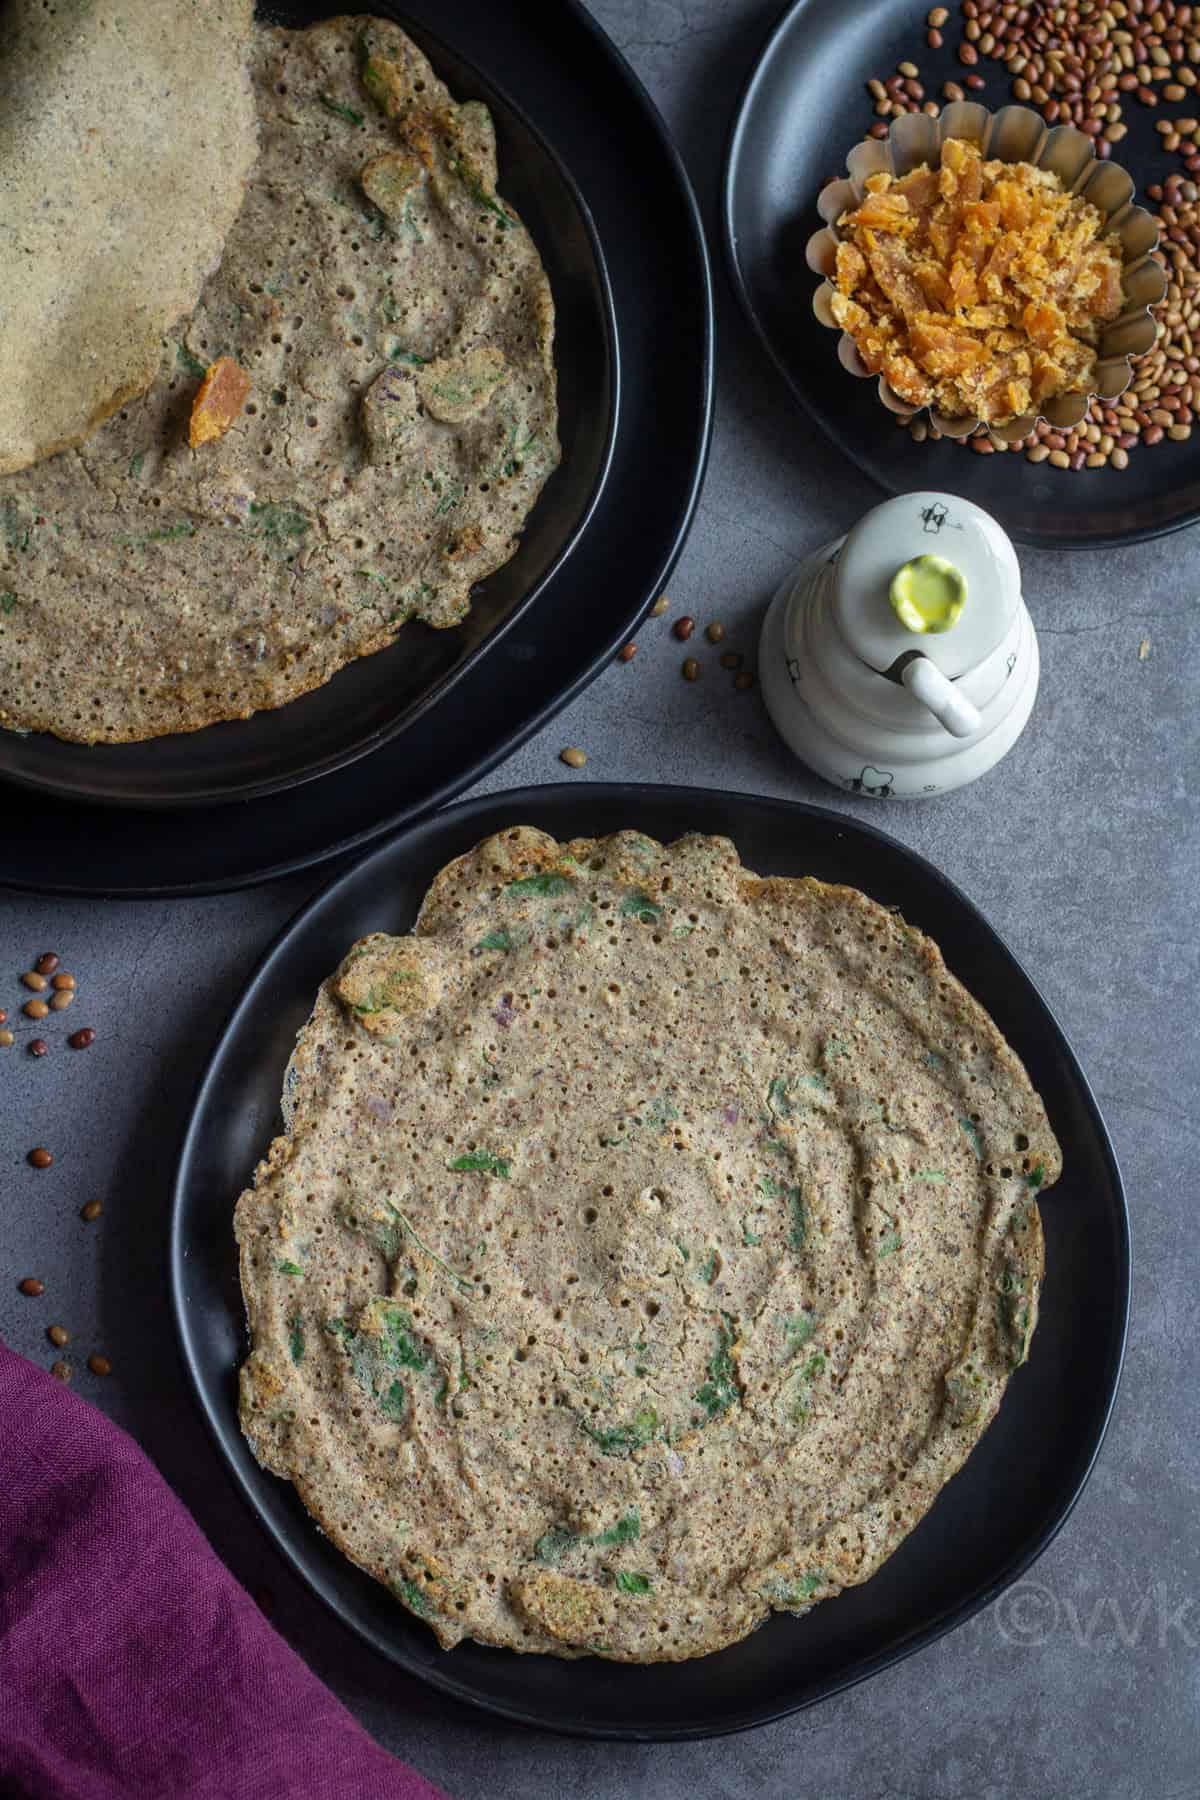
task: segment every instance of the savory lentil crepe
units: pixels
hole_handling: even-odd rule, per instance
[[[261,148],[243,205],[190,322],[163,342],[156,382],[82,446],[0,484],[0,724],[87,742],[120,742],[186,730],[284,703],[325,681],[350,660],[386,647],[410,618],[450,627],[467,614],[471,586],[513,555],[521,528],[558,456],[551,292],[533,241],[498,190],[492,118],[479,102],[457,103],[398,27],[366,18],[337,18],[304,31],[257,28],[250,58]]]
[[[562,845],[532,829],[493,836],[437,876],[411,935],[360,940],[322,990],[288,1068],[284,1134],[276,1139],[235,1213],[253,1351],[241,1372],[241,1423],[262,1465],[291,1481],[324,1531],[451,1646],[465,1636],[514,1649],[642,1661],[685,1659],[732,1644],[777,1610],[799,1613],[871,1575],[921,1518],[990,1422],[1034,1331],[1043,1252],[1037,1193],[1059,1175],[1060,1151],[1021,1063],[927,938],[854,889],[750,874],[727,839],[689,836],[668,848],[634,832]]]
[[[0,473],[12,472],[81,440],[125,401],[148,388],[160,364],[162,333],[195,306],[203,282],[217,264],[256,152],[256,118],[246,67],[254,0],[89,0],[86,5],[47,6],[44,0],[8,0],[0,33]]]

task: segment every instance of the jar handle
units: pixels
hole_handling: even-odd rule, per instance
[[[900,673],[901,682],[934,716],[945,729],[956,738],[968,738],[980,730],[983,722],[980,713],[972,704],[928,657],[915,656],[906,662]]]

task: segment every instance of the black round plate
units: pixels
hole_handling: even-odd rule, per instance
[[[494,83],[426,31],[417,30],[423,47],[457,98],[484,100],[495,122],[504,192],[519,211],[539,248],[554,295],[562,460],[525,524],[516,555],[475,590],[468,618],[447,631],[414,622],[385,650],[357,660],[320,687],[284,706],[196,731],[125,745],[80,746],[45,734],[0,733],[0,775],[55,797],[112,805],[176,807],[249,799],[285,790],[347,765],[396,737],[446,693],[540,594],[578,540],[598,499],[615,442],[618,396],[616,324],[607,271],[589,211],[562,162],[514,103]],[[328,6],[271,6],[272,22],[301,28],[328,14]]]
[[[178,1332],[198,1401],[235,1481],[276,1544],[329,1607],[380,1653],[456,1697],[524,1722],[575,1734],[641,1739],[704,1737],[764,1723],[807,1706],[893,1663],[966,1619],[1022,1573],[1060,1529],[1086,1481],[1105,1431],[1121,1371],[1129,1296],[1128,1220],[1119,1172],[1094,1098],[1061,1030],[1024,971],[969,900],[925,861],[881,833],[834,812],[794,803],[689,788],[561,785],[509,792],[460,804],[390,840],[333,883],[286,929],[248,987],[223,1034],[200,1089],[182,1152],[173,1199],[170,1280]],[[995,1423],[927,1517],[873,1579],[799,1620],[780,1616],[731,1650],[688,1663],[639,1667],[515,1654],[464,1643],[450,1653],[320,1534],[289,1486],[259,1469],[238,1429],[235,1372],[247,1349],[231,1217],[234,1203],[279,1125],[283,1070],[318,987],[354,939],[372,931],[406,931],[435,872],[486,835],[515,824],[537,826],[561,838],[636,828],[667,842],[688,830],[729,835],[751,869],[853,883],[937,938],[949,965],[986,1007],[1025,1061],[1065,1151],[1065,1176],[1043,1199],[1047,1273],[1029,1364],[1015,1376]]]
[[[1085,548],[1144,540],[1178,529],[1200,516],[1200,430],[1188,441],[1137,451],[1123,472],[1110,467],[1070,473],[1028,463],[1023,454],[980,456],[945,441],[919,446],[891,420],[878,401],[875,382],[851,376],[837,361],[836,334],[820,326],[810,308],[817,281],[805,262],[806,241],[821,224],[814,202],[824,183],[845,171],[845,156],[873,120],[866,80],[890,75],[902,59],[917,62],[927,96],[937,99],[945,79],[961,81],[957,30],[948,27],[943,50],[925,47],[925,0],[873,0],[869,6],[838,0],[795,0],[772,31],[745,87],[728,147],[722,201],[724,238],[732,282],[762,342],[812,418],[863,472],[889,494],[924,486],[957,493],[988,509],[1021,542],[1057,549]],[[1162,152],[1152,113],[1131,97],[1123,112],[1130,132],[1114,152],[1140,191],[1179,164]],[[1003,64],[981,57],[975,70],[987,83],[974,97],[995,110],[1012,100],[1010,79]]]
[[[31,890],[126,896],[194,894],[244,886],[333,857],[450,798],[480,776],[586,684],[629,636],[673,568],[694,511],[709,445],[712,402],[712,300],[708,261],[693,193],[659,115],[624,61],[576,0],[537,10],[495,0],[407,0],[403,20],[449,74],[459,48],[525,114],[570,172],[606,253],[616,314],[623,388],[611,469],[575,550],[494,644],[399,736],[349,767],[307,783],[302,791],[183,812],[95,809],[0,784],[0,807],[8,829],[2,881]],[[170,740],[145,747],[156,757]],[[293,709],[265,716],[276,723]]]

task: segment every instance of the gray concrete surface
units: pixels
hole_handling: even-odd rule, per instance
[[[871,818],[932,859],[974,898],[1017,951],[1068,1030],[1103,1104],[1131,1196],[1136,1298],[1125,1381],[1103,1459],[1069,1524],[1021,1590],[915,1659],[817,1710],[742,1738],[672,1749],[580,1744],[508,1728],[443,1701],[379,1662],[328,1617],[274,1556],[231,1491],[191,1406],[176,1360],[162,1276],[168,1184],[191,1093],[210,1042],[264,947],[320,881],[300,878],[261,892],[186,904],[71,904],[0,896],[0,1007],[20,1004],[16,974],[52,946],[81,980],[71,1025],[94,1023],[102,1037],[89,1053],[32,1059],[19,1050],[0,1052],[0,1189],[4,1242],[0,1332],[19,1350],[48,1365],[47,1322],[69,1326],[78,1388],[133,1431],[190,1504],[225,1560],[249,1584],[274,1590],[277,1624],[377,1736],[464,1800],[554,1800],[558,1795],[864,1800],[1095,1796],[1167,1800],[1200,1794],[1200,1596],[1196,1176],[1198,795],[1195,695],[1200,674],[1200,536],[1196,532],[1102,557],[1024,554],[1026,586],[1043,645],[1043,691],[1020,748],[985,782],[945,801],[881,811],[810,780],[775,742],[756,693],[736,694],[709,651],[700,684],[680,681],[681,648],[661,621],[647,623],[635,663],[610,668],[580,701],[490,779],[489,789],[566,778],[556,752],[577,743],[591,758],[577,779],[665,779],[810,798]],[[721,381],[714,456],[700,515],[671,589],[674,610],[725,621],[731,645],[750,648],[763,599],[803,552],[849,523],[874,497],[790,406],[719,281]],[[711,221],[721,145],[737,85],[774,8],[733,0],[596,0],[596,8],[673,123]],[[37,1175],[22,1159],[36,1142],[56,1151],[55,1168]],[[48,1283],[43,1300],[20,1299],[14,1281],[32,1271]],[[113,1358],[107,1382],[81,1370],[93,1347]],[[77,1210],[91,1196],[104,1200],[104,1218],[85,1226]]]

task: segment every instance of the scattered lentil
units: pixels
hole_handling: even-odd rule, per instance
[[[46,978],[35,971],[29,971],[21,975],[21,981],[24,986],[36,992],[40,992],[46,988],[47,984]]]
[[[67,990],[53,994],[49,1003],[51,1010],[60,1011],[67,1009],[74,1001],[75,995],[73,991]]]
[[[67,1041],[70,1048],[77,1050],[82,1050],[90,1047],[95,1041],[96,1034],[94,1028],[84,1027],[71,1034]],[[562,759],[568,760],[565,751]],[[586,762],[586,756],[582,759]],[[582,752],[577,753],[582,756]]]
[[[1151,650],[1151,641],[1147,636],[1141,639],[1138,648],[1138,660],[1144,662],[1149,658]]]
[[[701,672],[699,662],[694,658],[686,658],[682,664],[682,673],[685,680],[693,682],[699,678]]]
[[[748,670],[743,669],[735,675],[734,684],[735,689],[746,691],[754,686],[754,675]]]
[[[72,1370],[68,1362],[61,1360],[57,1360],[51,1365],[50,1372],[53,1377],[63,1383],[67,1383],[71,1380]]]
[[[669,595],[663,594],[657,600],[651,610],[651,616],[656,617],[662,616],[668,611],[669,605]]]
[[[80,1218],[86,1222],[93,1222],[101,1216],[103,1209],[102,1202],[94,1199],[87,1202],[80,1210]]]
[[[33,1167],[44,1170],[53,1164],[53,1156],[48,1150],[42,1147],[36,1147],[28,1153],[28,1161]]]
[[[695,627],[693,618],[688,615],[683,615],[672,626],[673,634],[680,640],[687,640],[692,634]]]
[[[70,1342],[70,1334],[62,1325],[52,1324],[47,1329],[46,1335],[50,1342],[57,1348],[62,1348]]]
[[[10,1047],[14,1041],[14,1035],[10,1030],[4,1029],[0,1029],[0,1047]]]
[[[40,1019],[46,1017],[50,1010],[47,1003],[39,999],[31,999],[22,1006],[22,1012],[31,1019]]]
[[[705,634],[710,643],[716,644],[723,640],[726,632],[722,622],[714,620],[706,627]]]
[[[45,1291],[44,1283],[35,1277],[30,1276],[20,1279],[17,1285],[20,1293],[27,1297],[41,1297]]]
[[[722,654],[720,658],[720,666],[726,670],[735,671],[741,667],[743,659],[741,654],[731,650]]]
[[[52,988],[57,991],[63,991],[74,990],[76,986],[76,981],[73,975],[64,972],[55,974],[52,979],[51,984]]]
[[[59,966],[60,958],[56,953],[48,951],[39,956],[34,965],[35,971],[46,976],[52,975]]]
[[[560,760],[568,766],[576,769],[581,768],[585,765],[588,759],[586,753],[580,748],[572,746],[563,749],[560,753]],[[81,1045],[73,1047],[85,1047]],[[78,1036],[83,1034],[74,1034]]]
[[[41,1038],[36,1038],[31,1040],[28,1046],[28,1053],[36,1058],[44,1057],[48,1052],[49,1047],[47,1041]]]
[[[112,1367],[111,1360],[102,1354],[94,1353],[87,1358],[87,1367],[94,1374],[98,1376],[107,1376],[111,1373]]]
[[[637,646],[636,642],[630,641],[623,646],[617,654],[617,660],[626,663],[634,659],[637,653]]]
[[[932,28],[940,28],[946,23],[949,17],[949,9],[943,6],[939,6],[932,9],[927,16],[927,25]]]

